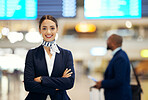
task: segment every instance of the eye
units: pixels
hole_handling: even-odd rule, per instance
[[[46,30],[46,28],[41,28],[44,30]]]
[[[56,28],[51,28],[53,30]]]

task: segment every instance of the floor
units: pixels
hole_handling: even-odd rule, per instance
[[[24,89],[23,82],[23,74],[19,75],[7,74],[8,75],[3,75],[0,80],[0,100],[24,100],[25,96],[26,98],[27,93]],[[94,82],[87,77],[87,75],[77,72],[76,75],[76,79],[74,87],[70,90],[68,90],[68,93],[71,99],[74,100],[104,100],[103,90],[97,91],[99,90],[94,89],[93,88],[91,92],[88,88],[96,83]],[[148,80],[141,80],[141,84],[143,89],[142,100],[148,100]],[[102,78],[102,76],[101,75],[97,73],[94,73],[90,75],[92,76],[98,80],[101,80]]]

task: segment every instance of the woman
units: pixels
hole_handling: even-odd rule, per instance
[[[39,31],[43,38],[43,44],[38,47],[34,49],[29,50],[26,57],[25,67],[24,74],[24,80],[25,90],[28,91],[29,91],[29,93],[25,100],[70,100],[70,99],[65,91],[72,88],[74,84],[75,76],[74,68],[73,63],[73,58],[71,52],[60,47],[56,44],[56,39],[55,41],[56,34],[58,30],[58,25],[57,20],[53,17],[49,15],[45,15],[40,19],[39,24]]]

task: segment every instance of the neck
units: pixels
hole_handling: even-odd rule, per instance
[[[112,51],[113,51],[117,48],[113,48]]]
[[[43,46],[45,47],[43,48],[50,51],[50,47]]]
[[[112,51],[113,51],[119,47],[114,46],[112,49]]]
[[[118,48],[120,47],[117,47],[112,50],[113,51]]]

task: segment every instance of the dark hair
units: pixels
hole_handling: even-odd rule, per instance
[[[114,42],[114,44],[118,47],[122,46],[123,38],[120,36],[116,34],[113,34],[112,36],[111,34],[112,42]]]
[[[57,28],[58,26],[57,20],[52,16],[50,15],[45,15],[43,16],[42,16],[39,22],[39,30],[41,27],[41,25],[43,21],[47,19],[52,21],[55,22]]]

